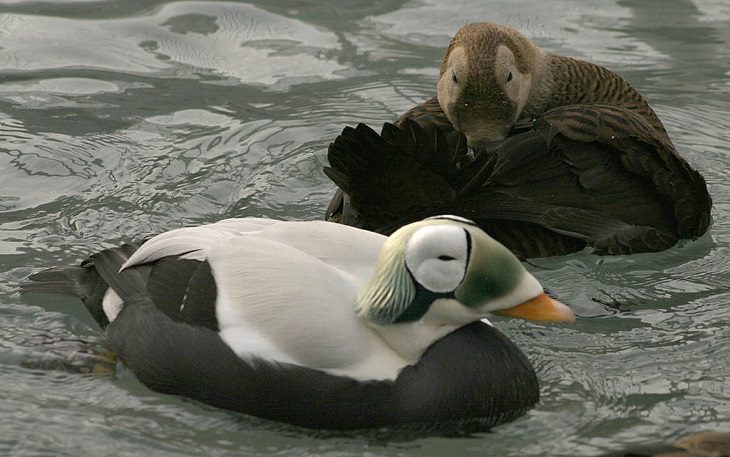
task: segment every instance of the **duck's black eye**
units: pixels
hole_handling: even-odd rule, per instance
[[[440,260],[444,261],[448,261],[455,260],[455,257],[453,257],[446,255],[441,255],[437,258]]]
[[[452,79],[454,83],[458,84],[458,80],[455,73],[452,72]]]
[[[512,72],[509,72],[508,76],[506,80],[507,82],[511,81],[513,77]]]

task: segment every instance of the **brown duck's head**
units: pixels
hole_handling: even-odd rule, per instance
[[[440,106],[456,129],[465,135],[470,146],[475,147],[504,138],[525,107],[537,72],[545,53],[516,30],[506,26],[485,22],[469,24],[461,28],[450,42],[441,65],[437,93]]]

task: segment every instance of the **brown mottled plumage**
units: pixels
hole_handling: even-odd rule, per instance
[[[451,41],[442,62],[436,96],[404,113],[393,126],[385,125],[381,136],[364,126],[345,130],[329,148],[327,173],[340,188],[327,211],[327,219],[387,233],[412,220],[440,213],[458,214],[473,220],[521,257],[560,255],[591,246],[597,253],[618,254],[667,249],[683,238],[696,238],[709,228],[711,201],[703,177],[678,154],[661,122],[644,98],[619,75],[593,64],[544,52],[515,30],[498,24],[482,23],[464,26]],[[467,145],[476,153],[471,157]]]
[[[536,94],[530,97],[528,104],[523,113],[523,117],[535,117],[554,108],[575,104],[587,104],[598,103],[620,107],[639,115],[652,127],[657,134],[668,140],[667,132],[656,114],[641,94],[619,75],[603,67],[591,63],[557,55],[550,54],[548,60],[552,78],[550,91],[541,97]]]
[[[603,67],[587,62],[543,51],[516,30],[502,25],[490,23],[474,23],[462,27],[450,42],[440,68],[438,99],[446,116],[458,130],[465,134],[471,146],[478,146],[486,140],[493,141],[505,137],[485,137],[484,131],[470,130],[470,120],[475,119],[503,122],[498,127],[506,133],[517,119],[536,117],[555,108],[576,104],[600,104],[617,106],[642,116],[658,135],[669,140],[663,125],[646,100],[621,76]],[[458,74],[458,83],[452,80]]]

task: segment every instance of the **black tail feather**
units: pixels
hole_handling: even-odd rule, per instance
[[[86,270],[82,267],[72,266],[65,266],[50,269],[39,272],[32,275],[27,278],[32,282],[21,283],[20,290],[21,294],[38,293],[43,293],[73,296],[81,298],[81,292],[78,287],[80,279]]]
[[[101,252],[82,262],[80,266],[61,266],[36,273],[28,277],[28,281],[22,284],[19,290],[21,294],[56,294],[76,297],[80,299],[92,316],[102,328],[106,327],[109,323],[102,306],[104,297],[111,284],[111,280],[124,262],[138,249],[139,244],[126,244],[120,247],[109,249]],[[142,268],[135,274],[143,279],[148,273],[147,269]],[[103,265],[103,276],[98,265]],[[136,287],[140,283],[135,283]],[[114,259],[113,263],[110,259]]]
[[[92,265],[86,263],[82,266],[62,266],[42,271],[29,276],[29,281],[20,285],[20,294],[31,294],[35,293],[67,295],[79,298],[97,323],[103,328],[109,323],[107,318],[103,311],[102,302],[108,287]]]
[[[126,244],[120,247],[108,249],[97,253],[91,256],[90,260],[103,281],[125,302],[131,297],[148,294],[146,286],[146,277],[149,273],[136,268],[122,270],[122,266],[139,246]]]

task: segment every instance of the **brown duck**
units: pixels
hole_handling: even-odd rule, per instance
[[[704,179],[677,152],[660,120],[646,101],[625,79],[601,66],[543,51],[514,29],[493,23],[474,23],[461,28],[449,44],[441,65],[437,96],[403,114],[394,125],[386,124],[379,135],[363,124],[354,129],[347,127],[330,147],[325,172],[340,188],[327,211],[327,219],[386,233],[416,219],[437,214],[455,214],[470,218],[522,257],[561,255],[590,246],[598,254],[620,254],[662,250],[673,246],[678,240],[703,235],[710,223],[711,200]]]

